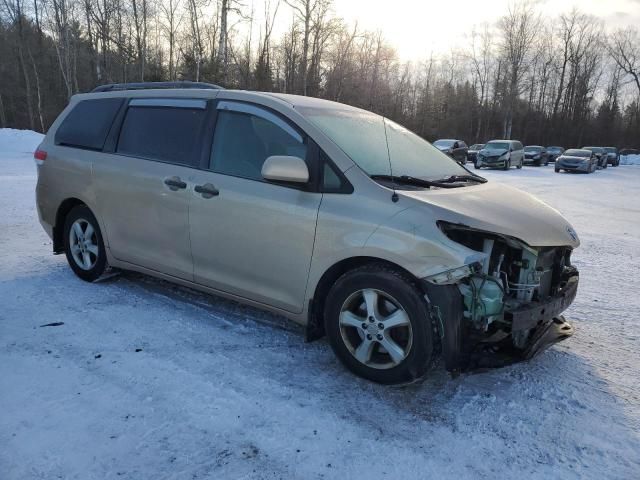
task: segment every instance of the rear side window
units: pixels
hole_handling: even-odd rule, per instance
[[[127,111],[121,130],[116,153],[166,162],[191,166],[197,166],[199,162],[202,129],[205,122],[206,112],[205,108],[193,108],[158,106],[130,106]]]
[[[79,101],[64,119],[55,134],[54,140],[56,145],[60,145],[93,150],[102,150],[107,136],[113,121],[123,101],[123,98],[106,98]]]

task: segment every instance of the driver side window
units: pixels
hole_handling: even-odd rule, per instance
[[[278,155],[296,156],[306,161],[307,148],[302,137],[286,124],[278,125],[282,120],[271,121],[263,116],[255,115],[247,112],[223,109],[218,111],[209,168],[215,172],[254,180],[263,181],[261,173],[263,164],[268,157]],[[274,114],[266,113],[267,117]]]

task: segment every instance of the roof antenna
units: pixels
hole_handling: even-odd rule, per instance
[[[396,191],[395,185],[396,185],[392,170],[392,164],[390,156],[390,152],[386,124],[386,118],[382,116],[386,143],[388,158],[390,169],[390,175],[392,179],[392,187],[393,191],[391,199],[394,204],[399,201],[399,197]]]

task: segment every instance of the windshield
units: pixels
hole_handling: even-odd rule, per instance
[[[564,155],[567,156],[590,157],[591,155],[591,151],[587,150],[575,149],[571,149],[564,152]]]
[[[480,149],[484,148],[484,144],[475,144],[470,147],[471,150],[482,150]]]
[[[595,153],[602,153],[602,149],[599,147],[582,147],[583,150],[587,150],[591,151]]]
[[[559,153],[563,150],[562,149],[561,147],[549,147],[546,149],[550,152],[555,153]]]
[[[605,147],[604,150],[608,153],[616,153],[616,148],[614,147]]]
[[[433,145],[439,147],[452,147],[455,142],[455,140],[438,140],[434,142]]]
[[[524,148],[525,153],[526,152],[541,152],[542,150],[542,148],[541,147],[533,146],[528,146]]]
[[[438,179],[454,175],[468,175],[468,171],[460,166],[452,159],[423,139],[405,128],[379,115],[356,109],[305,108],[297,109],[325,134],[369,176],[381,175],[407,176],[425,179]]]
[[[508,150],[509,148],[509,143],[507,142],[490,142],[485,145],[485,149],[490,150]]]

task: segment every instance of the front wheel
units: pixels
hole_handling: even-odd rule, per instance
[[[477,169],[481,169],[481,165],[477,162],[479,161],[475,161],[474,164],[474,168]]]
[[[509,170],[511,167],[511,160],[509,159],[510,160],[506,160],[503,167],[503,170]]]
[[[408,275],[385,265],[372,264],[348,272],[338,279],[327,296],[325,308],[325,327],[330,344],[336,355],[347,368],[357,375],[378,383],[389,384],[405,383],[422,377],[431,364],[433,349],[433,332],[428,307],[418,286]]]
[[[97,220],[89,208],[82,204],[73,208],[66,217],[63,231],[64,235],[65,252],[69,265],[77,276],[83,280],[93,282],[103,274],[106,268],[106,253],[100,229]]]
[[[561,169],[557,168],[553,169],[555,170],[555,173],[560,173]]]

